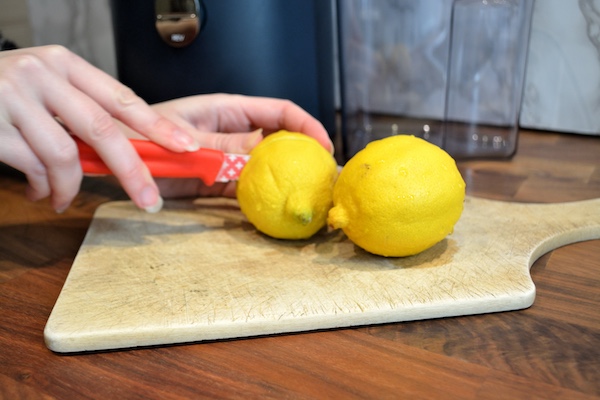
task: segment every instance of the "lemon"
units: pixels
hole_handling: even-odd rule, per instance
[[[241,172],[237,186],[237,198],[241,210],[256,229],[269,236],[280,239],[305,239],[312,236],[327,224],[327,214],[332,205],[333,186],[338,175],[336,162],[333,156],[314,139],[301,133],[280,131],[266,137],[250,152],[251,158]]]
[[[353,243],[371,253],[384,256],[395,257],[415,255],[433,246],[451,233],[462,212],[465,195],[465,184],[453,158],[437,146],[414,136],[398,135],[371,142],[346,163],[335,184],[333,196],[334,206],[328,213],[328,224],[335,229],[340,228]]]

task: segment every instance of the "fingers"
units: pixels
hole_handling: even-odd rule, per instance
[[[8,165],[23,172],[26,176],[29,183],[26,194],[28,199],[35,201],[49,196],[51,193],[50,185],[48,181],[46,169],[43,164],[24,141],[17,130],[12,126],[6,126],[3,123],[0,127],[4,135],[0,136],[0,159]]]
[[[236,102],[241,109],[243,113],[253,126],[260,127],[267,131],[274,131],[282,129],[296,132],[300,132],[315,138],[324,147],[333,154],[334,150],[333,144],[327,132],[321,123],[306,111],[291,101],[278,99],[257,97],[237,96],[231,96],[225,101],[232,102]]]
[[[152,106],[157,110],[182,126],[189,124],[200,132],[244,132],[262,128],[265,135],[281,129],[300,132],[313,137],[329,151],[333,153],[334,148],[327,132],[321,123],[307,112],[297,105],[287,100],[259,97],[225,94],[210,94],[183,98],[159,104]]]
[[[198,136],[198,140],[202,148],[203,147],[220,150],[227,153],[248,154],[263,138],[263,129],[258,129],[251,132],[235,133],[202,133]]]
[[[199,179],[161,179],[156,181],[161,191],[165,196],[172,197],[203,197],[212,196],[235,197],[236,182],[216,183],[211,186],[206,185]],[[198,133],[198,141],[202,147],[217,149],[227,153],[247,154],[253,148],[263,139],[262,128],[252,132],[223,134],[221,133]]]
[[[111,171],[118,179],[129,196],[140,208],[153,211],[160,207],[162,203],[158,189],[148,170],[119,127],[114,121],[111,115],[80,91],[68,85],[62,85],[59,80],[55,85],[60,87],[50,87],[47,92],[46,99],[48,106],[69,128],[71,132],[78,132],[79,137],[93,147]],[[72,100],[67,108],[64,102],[57,93]],[[79,118],[82,114],[86,118]]]
[[[11,145],[3,146],[0,158],[26,174],[30,184],[27,195],[32,200],[50,196],[54,208],[58,211],[66,209],[78,191],[82,174],[76,147],[70,135],[54,117],[59,118],[71,131],[93,146],[120,181],[127,193],[139,207],[152,211],[159,209],[162,203],[157,186],[139,157],[109,113],[91,97],[74,86],[68,79],[70,73],[49,68],[44,58],[24,52],[16,54],[12,59],[0,58],[0,73],[0,99],[10,99],[10,103],[0,101],[0,118],[3,122],[0,132],[2,139]],[[161,121],[165,118],[157,114],[156,121]]]
[[[290,131],[301,132],[313,137],[332,154],[334,153],[334,146],[327,132],[321,123],[307,112],[292,102],[284,101],[282,103],[278,103],[275,109],[275,111],[279,118],[278,126],[282,127]],[[264,121],[265,127],[269,121]]]
[[[81,169],[78,162],[77,151],[75,145],[59,124],[40,107],[32,106],[28,114],[28,118],[15,118],[15,124],[22,133],[29,133],[28,137],[15,134],[7,148],[12,154],[4,154],[3,158],[9,160],[8,163],[26,174],[30,185],[26,196],[33,201],[50,196],[53,208],[58,212],[64,211],[70,204],[78,192],[82,177]],[[45,132],[44,138],[37,138],[36,132]]]
[[[198,145],[191,134],[156,112],[130,89],[68,50],[60,46],[46,46],[41,57],[59,74],[83,94],[113,117],[121,121],[135,131],[155,142],[174,151],[197,151]],[[61,118],[69,121],[68,125],[76,132],[85,132],[85,126],[90,123],[90,118],[75,112],[72,107],[60,107],[57,111]],[[52,103],[57,106],[65,103]],[[66,62],[68,67],[64,68]]]
[[[10,99],[10,102],[0,103],[2,114],[0,121],[0,136],[2,143],[0,150],[0,159],[15,168],[25,173],[29,183],[26,194],[29,199],[34,201],[50,196],[54,209],[60,212],[67,208],[78,191],[82,176],[78,161],[76,148],[64,130],[44,107],[36,90],[30,90],[36,86],[36,80],[48,78],[47,74],[33,75],[27,74],[34,69],[30,64],[39,64],[27,58],[21,58],[16,61],[21,64],[20,68],[8,70],[9,79],[0,80],[0,98]]]
[[[267,134],[282,129],[304,133],[315,138],[328,150],[333,154],[334,149],[327,132],[319,121],[295,104],[285,100],[224,94],[211,94],[184,98],[158,104],[153,106],[157,110],[182,126],[188,125],[189,130],[196,130],[196,137],[201,146],[212,148],[231,153],[248,153],[263,139],[263,132]],[[198,179],[181,179],[177,180],[157,180],[162,194],[171,197],[207,196],[218,196],[235,197],[235,181],[224,184],[218,184],[208,187]]]

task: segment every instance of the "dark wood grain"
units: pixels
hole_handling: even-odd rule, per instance
[[[534,305],[528,310],[327,331],[108,352],[68,355],[53,354],[43,343],[43,329],[96,209],[103,202],[126,198],[112,179],[86,178],[74,205],[62,215],[55,214],[46,201],[31,203],[24,200],[25,181],[20,173],[0,166],[0,398],[129,398],[299,398],[351,398],[572,399],[600,399],[600,239],[565,246],[541,257],[531,268],[538,292]],[[600,197],[600,138],[541,132],[522,132],[518,152],[512,160],[478,160],[459,163],[470,194],[488,198],[527,202],[559,202]]]

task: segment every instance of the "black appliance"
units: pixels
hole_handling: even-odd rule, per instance
[[[220,92],[291,99],[321,121],[332,137],[335,131],[333,24],[334,4],[327,0],[111,0],[115,40],[118,78],[148,102],[152,103],[189,95]]]

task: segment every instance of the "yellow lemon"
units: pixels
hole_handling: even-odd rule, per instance
[[[353,243],[367,251],[378,255],[396,257],[415,255],[433,246],[451,233],[462,212],[465,195],[465,184],[453,158],[440,148],[422,139],[406,135],[398,135],[371,142],[347,162],[341,172],[335,185],[333,195],[334,207],[329,211],[328,222],[333,229],[340,228]]]
[[[309,238],[326,225],[327,214],[332,205],[332,196],[333,186],[337,177],[337,164],[333,156],[314,139],[304,134],[286,131],[280,131],[265,137],[250,153],[251,157],[241,173],[237,186],[237,197],[241,210],[250,222],[260,231],[269,236],[280,239],[302,239]]]

